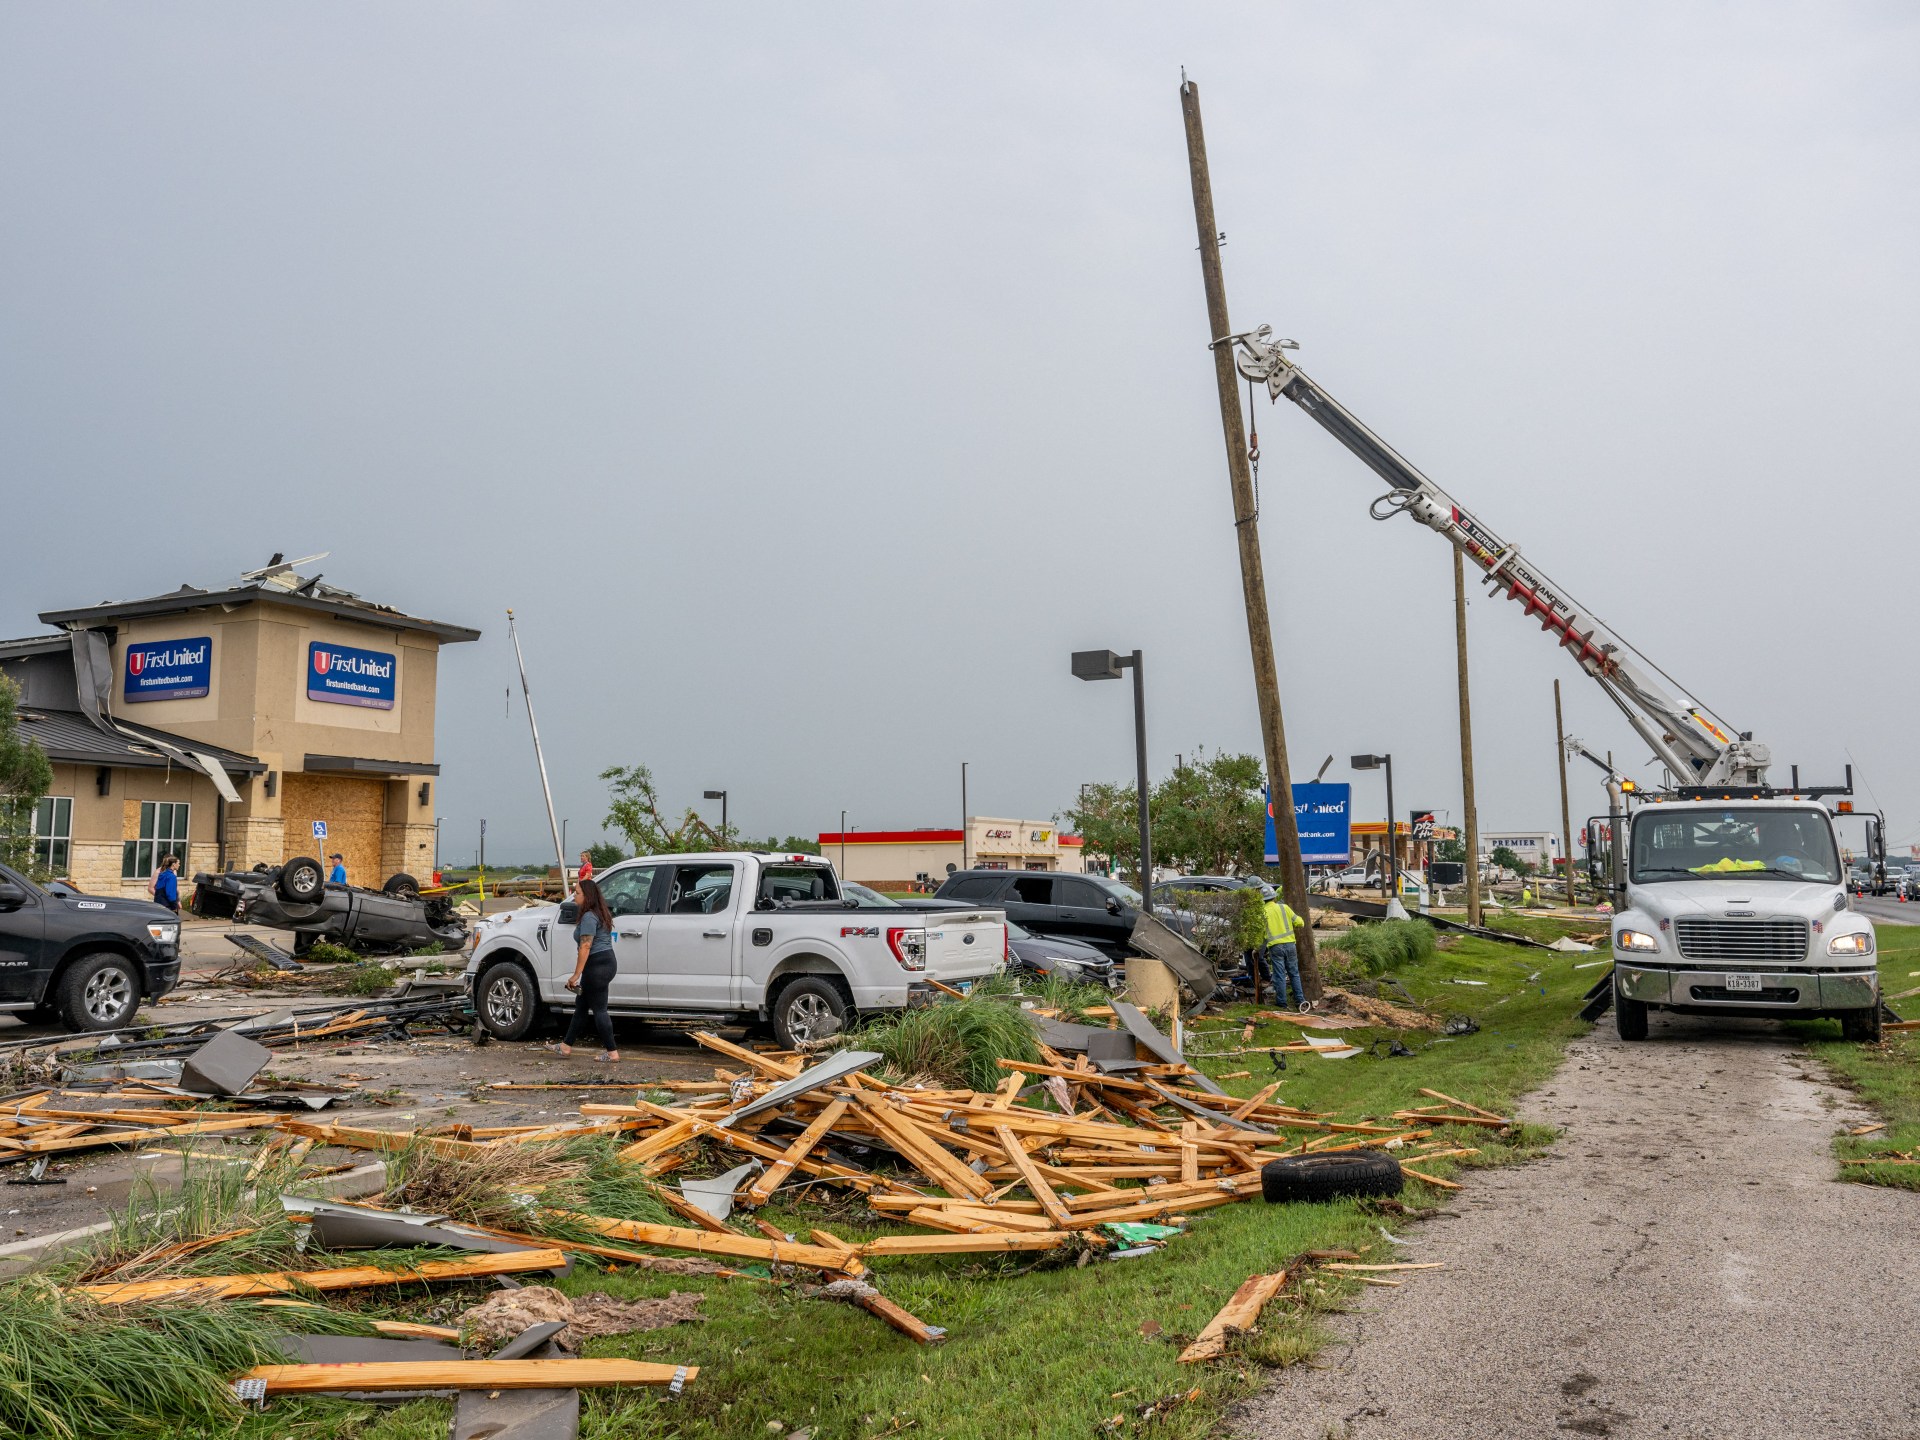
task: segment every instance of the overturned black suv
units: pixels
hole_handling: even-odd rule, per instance
[[[392,876],[379,891],[328,882],[318,859],[299,856],[282,866],[213,874],[196,874],[191,909],[202,917],[231,918],[237,923],[264,925],[293,931],[295,956],[324,941],[363,951],[393,952],[419,949],[435,942],[453,951],[465,945],[468,928],[445,896],[423,896],[414,877],[400,872]]]

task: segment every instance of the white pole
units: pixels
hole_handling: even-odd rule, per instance
[[[523,657],[517,635],[513,611],[508,608],[509,632],[515,651],[544,798],[563,888],[568,882],[568,866],[562,843],[536,721],[530,695]]]

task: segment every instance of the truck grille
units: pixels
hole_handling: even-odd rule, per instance
[[[1695,917],[1676,920],[1675,925],[1681,956],[1691,959],[1742,962],[1796,962],[1806,959],[1809,928],[1804,920],[1751,921],[1727,921]]]

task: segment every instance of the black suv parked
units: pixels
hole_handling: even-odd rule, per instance
[[[951,873],[937,891],[937,897],[1003,908],[1009,919],[1040,936],[1057,936],[1090,944],[1114,959],[1125,959],[1132,952],[1128,942],[1140,912],[1141,897],[1130,887],[1107,877],[1037,871],[971,870]]]
[[[8,868],[0,866],[0,1009],[39,1024],[57,1019],[72,1031],[109,1030],[130,1024],[142,999],[156,999],[174,989],[179,977],[179,917],[152,902],[47,890]]]

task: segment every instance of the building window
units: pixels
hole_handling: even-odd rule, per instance
[[[34,862],[37,867],[56,876],[65,875],[70,866],[72,798],[49,797],[40,800],[35,808],[32,833]]]
[[[188,832],[190,806],[186,803],[162,802],[141,802],[139,839],[124,841],[122,879],[144,879],[153,876],[161,857],[170,854],[180,856],[184,863]]]

